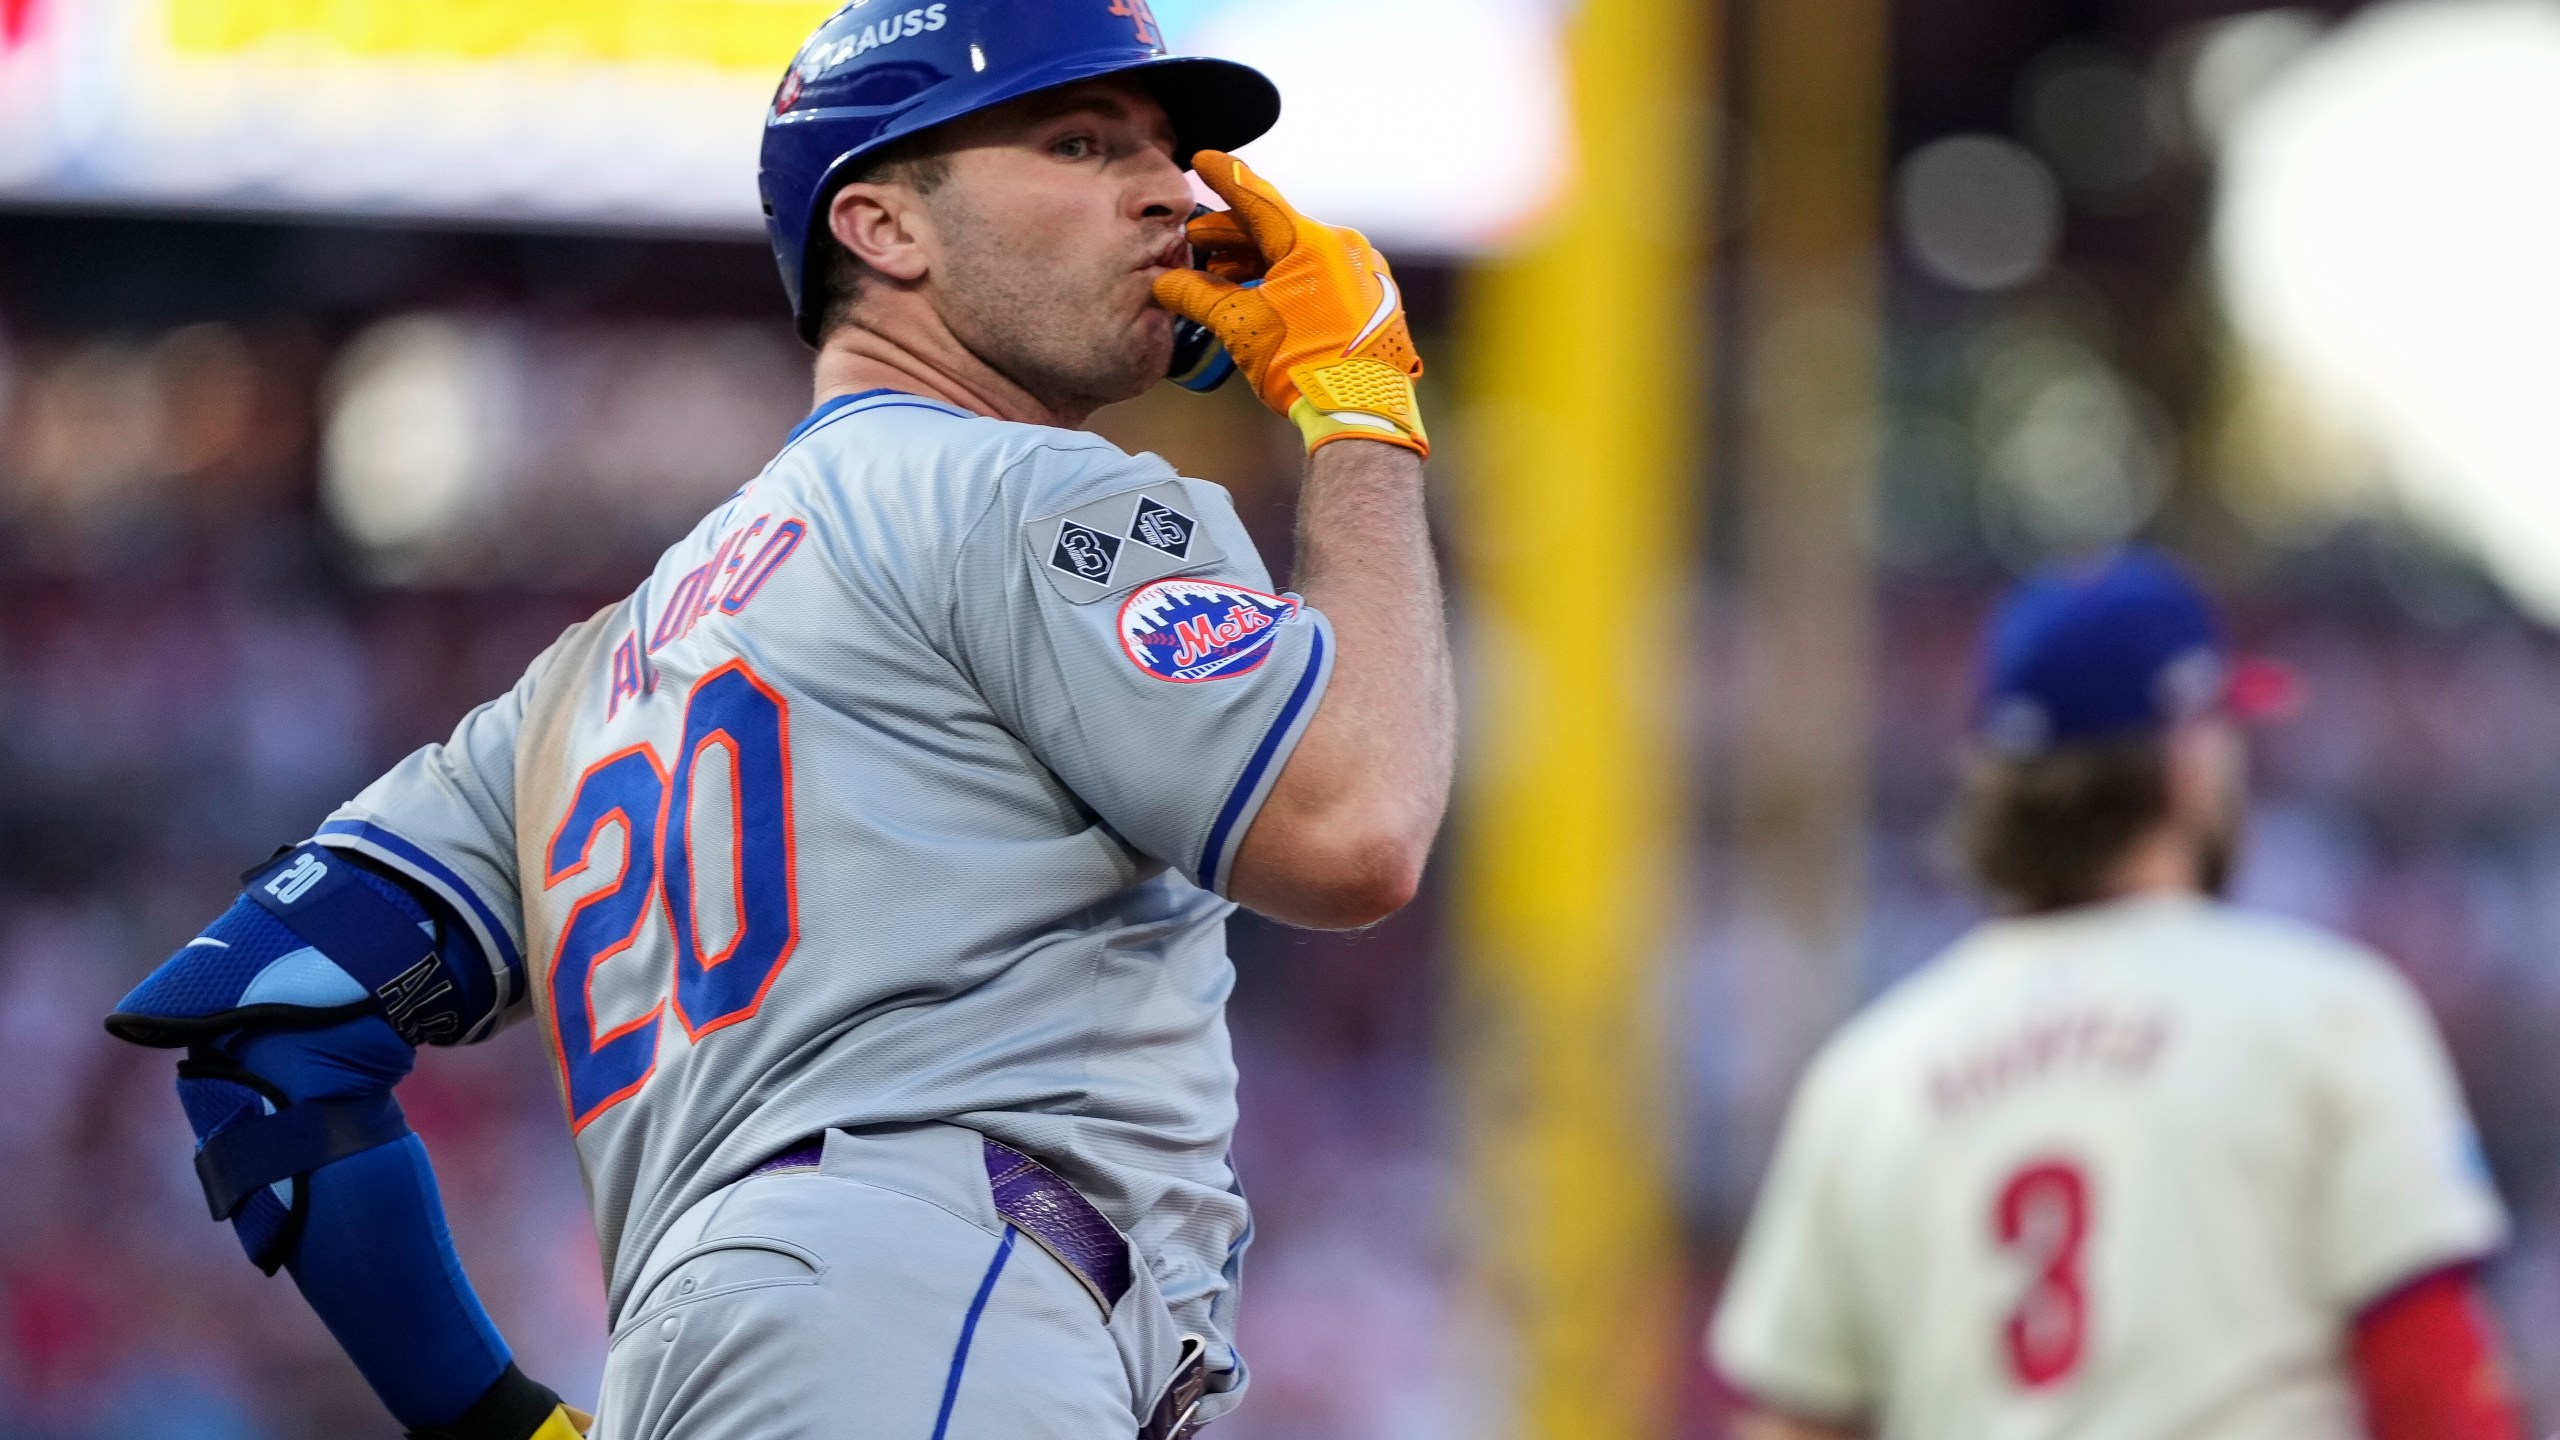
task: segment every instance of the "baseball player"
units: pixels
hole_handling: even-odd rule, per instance
[[[630,596],[565,633],[521,679],[249,877],[244,898],[121,1003],[115,1034],[173,1048],[208,1200],[263,1268],[285,1268],[412,1436],[563,1440],[589,1423],[516,1369],[453,1258],[426,1158],[390,1095],[418,1045],[472,1042],[523,1018],[552,1052],[599,1232],[613,1328],[596,1433],[610,1437],[1166,1438],[1224,1414],[1246,1380],[1232,1337],[1248,1211],[1226,1155],[1236,1112],[1222,924],[1236,903],[1303,926],[1364,926],[1411,898],[1445,801],[1453,745],[1450,676],[1424,515],[1417,358],[1388,267],[1358,234],[1312,222],[1228,153],[1277,120],[1274,86],[1242,65],[1168,56],[1143,0],[856,0],[813,34],[782,81],[766,129],[761,183],[786,290],[816,356],[816,407],[772,462],[671,548]],[[1274,591],[1225,491],[1078,428],[1175,368],[1177,314],[1221,337],[1233,367],[1306,438],[1295,594]],[[1190,167],[1233,208],[1193,221]]]
[[[1821,1051],[1802,1084],[1710,1337],[1712,1362],[1757,1408],[1739,1433],[1753,1440],[1888,1436],[1904,1440],[2518,1440],[2522,1432],[2471,1270],[2505,1230],[2447,1057],[2418,999],[2387,963],[2347,941],[2216,899],[2241,834],[2244,720],[2281,700],[2281,672],[2230,658],[2205,597],[2158,553],[2134,549],[2036,575],[2007,597],[1983,639],[1975,757],[1959,819],[1969,869],[2008,910],[1859,1015]]]

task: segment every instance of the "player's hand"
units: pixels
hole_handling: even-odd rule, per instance
[[[1299,213],[1268,183],[1231,155],[1204,149],[1195,157],[1195,173],[1233,208],[1194,219],[1188,237],[1206,255],[1207,269],[1169,272],[1154,283],[1158,303],[1215,331],[1266,405],[1298,424],[1311,451],[1336,439],[1358,438],[1394,444],[1428,455],[1429,446],[1412,383],[1423,371],[1388,264],[1357,231],[1320,224]]]
[[[1189,222],[1186,235],[1198,261],[1196,268],[1222,279],[1240,284],[1261,282],[1270,268],[1255,240],[1237,219],[1234,211],[1214,211],[1205,208]]]

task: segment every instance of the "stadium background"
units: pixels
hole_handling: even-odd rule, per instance
[[[1723,1434],[1726,1408],[1693,1346],[1797,1065],[1827,1026],[1973,918],[1933,840],[1962,718],[1967,631],[1998,584],[2038,558],[2136,533],[2180,547],[2232,595],[2244,637],[2306,673],[2307,705],[2267,737],[2245,896],[2367,937],[2410,971],[2450,1034],[2519,1238],[2489,1276],[2542,1424],[2560,1415],[2560,721],[2559,285],[2546,261],[2560,206],[2560,10],[2538,0],[2436,0],[2254,11],[2204,0],[1160,0],[1174,42],[1267,62],[1293,97],[1285,134],[1252,153],[1315,212],[1370,227],[1391,248],[1424,334],[1471,733],[1459,812],[1424,904],[1357,938],[1235,923],[1246,1118],[1238,1156],[1259,1207],[1245,1334],[1257,1387],[1227,1440]],[[0,1440],[209,1440],[392,1433],[312,1319],[202,1217],[164,1059],[108,1044],[96,1024],[117,994],[231,896],[235,873],[513,676],[762,459],[805,406],[805,374],[742,193],[756,107],[819,3],[685,0],[426,7],[253,0],[0,0],[0,1075]],[[518,1038],[427,1058],[402,1098],[435,1154],[467,1263],[533,1373],[588,1394],[603,1351],[592,1237],[541,1051]],[[1225,483],[1285,569],[1294,447],[1239,391],[1204,400],[1165,391],[1104,415],[1103,430]]]

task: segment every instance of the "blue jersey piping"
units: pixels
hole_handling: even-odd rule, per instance
[[[918,408],[966,418],[968,412],[890,388],[877,388],[868,391],[834,397],[821,404],[792,431],[782,448],[786,450],[809,434],[863,402],[881,400],[885,397],[897,397],[889,403],[865,406],[865,410],[895,408]]]
[[[1218,889],[1219,868],[1233,828],[1275,756],[1283,738],[1292,730],[1323,668],[1325,656],[1325,630],[1316,625],[1308,662],[1300,679],[1250,759],[1218,815],[1205,844],[1200,870],[1202,884]]]

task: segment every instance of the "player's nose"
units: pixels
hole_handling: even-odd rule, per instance
[[[1131,217],[1150,222],[1167,221],[1179,224],[1187,220],[1195,204],[1185,171],[1165,151],[1149,146],[1138,161],[1128,191]]]

